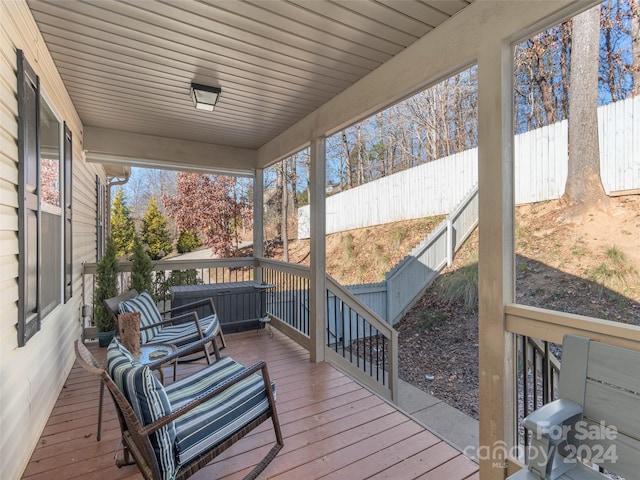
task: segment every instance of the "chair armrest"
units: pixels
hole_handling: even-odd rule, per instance
[[[208,400],[220,394],[232,386],[245,379],[258,371],[262,370],[265,381],[265,388],[271,389],[271,386],[266,384],[269,377],[265,361],[259,361],[230,378],[224,382],[205,392],[201,395],[185,405],[169,414],[164,416],[150,424],[143,427],[140,433],[144,435],[148,435],[168,424],[192,410]]]
[[[186,314],[171,318],[158,322],[144,326],[139,327],[142,330],[144,330],[160,326],[169,325],[175,325],[190,322],[195,322],[196,327],[199,333],[200,338],[203,338],[202,328],[201,327],[198,316],[196,312],[191,312]]]
[[[562,428],[564,425],[572,425],[582,418],[583,411],[581,405],[566,399],[558,399],[547,404],[538,409],[524,419],[523,423],[526,428],[532,431],[534,436],[541,437],[548,437],[552,434],[550,439],[551,443],[556,445],[567,439]],[[557,435],[558,431],[563,433],[562,435]]]

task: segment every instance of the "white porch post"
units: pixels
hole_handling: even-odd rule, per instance
[[[325,137],[314,138],[311,143],[310,154],[311,158],[310,167],[310,263],[310,336],[311,342],[310,361],[315,362],[321,362],[325,360],[325,349],[326,293],[326,215],[325,192],[326,176]]]
[[[264,256],[264,230],[263,226],[264,220],[264,209],[263,205],[264,199],[263,193],[264,177],[263,169],[257,169],[254,171],[253,200],[253,252],[254,257],[259,258]],[[257,283],[262,281],[262,269],[256,266],[254,269],[254,279]]]
[[[513,107],[512,70],[513,55],[510,46],[499,38],[487,39],[478,54],[478,71],[479,201],[479,327],[480,439],[480,476],[483,480],[504,479],[506,471],[504,459],[504,440],[508,452],[514,443],[515,409],[513,391],[514,379],[513,356],[513,336],[505,331],[505,304],[514,302],[514,244],[513,141],[512,112]]]

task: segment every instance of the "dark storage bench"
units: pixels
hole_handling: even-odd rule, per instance
[[[206,298],[212,298],[218,315],[221,327],[224,333],[231,333],[260,328],[259,319],[266,315],[266,293],[264,288],[260,288],[255,282],[231,282],[227,283],[180,286],[171,286],[172,298],[172,308]],[[196,310],[200,318],[211,314],[209,306]]]

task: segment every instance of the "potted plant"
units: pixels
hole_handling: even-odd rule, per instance
[[[97,265],[96,274],[96,286],[93,301],[93,320],[98,332],[99,345],[103,347],[109,344],[115,333],[115,320],[105,307],[104,300],[118,295],[117,284],[119,270],[119,266],[116,254],[116,247],[111,237],[107,237],[105,251],[104,255]]]

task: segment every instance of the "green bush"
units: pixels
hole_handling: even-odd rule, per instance
[[[142,242],[137,235],[134,240],[132,255],[132,264],[131,283],[130,288],[137,290],[139,292],[147,291],[152,292],[152,286],[151,273],[153,269],[153,264],[150,257],[145,251]]]
[[[629,279],[635,277],[637,273],[636,269],[632,266],[625,252],[614,246],[608,248],[605,252],[605,261],[601,263],[587,272],[590,279],[598,285],[598,292],[602,294],[605,288],[625,287]]]
[[[470,311],[476,309],[478,304],[478,263],[475,261],[464,266],[447,276],[441,278],[439,285],[441,293],[448,303],[451,304],[460,301],[464,302],[464,307]]]
[[[117,285],[119,270],[116,247],[114,242],[111,237],[107,237],[105,252],[101,260],[97,263],[96,276],[95,280],[96,284],[93,301],[93,320],[99,332],[108,332],[115,329],[115,320],[112,315],[108,312],[103,302],[105,300],[118,295]]]
[[[177,243],[177,251],[181,254],[187,253],[193,251],[202,245],[202,243],[196,234],[193,230],[184,230],[180,232],[179,237]]]
[[[147,251],[152,260],[158,260],[172,252],[172,238],[171,233],[167,225],[169,219],[163,215],[158,208],[154,197],[152,197],[149,201],[146,211],[142,219],[141,233],[142,235],[142,242],[147,245],[148,249]]]
[[[111,227],[110,234],[115,246],[116,252],[116,257],[128,257],[133,247],[134,238],[136,234],[135,225],[131,209],[127,206],[122,188],[118,188],[112,204],[110,222]]]
[[[195,269],[189,269],[185,270],[173,270],[168,272],[164,271],[156,271],[153,281],[153,288],[152,295],[157,303],[170,297],[172,286],[191,285],[201,284],[202,282],[198,275],[198,271]]]

